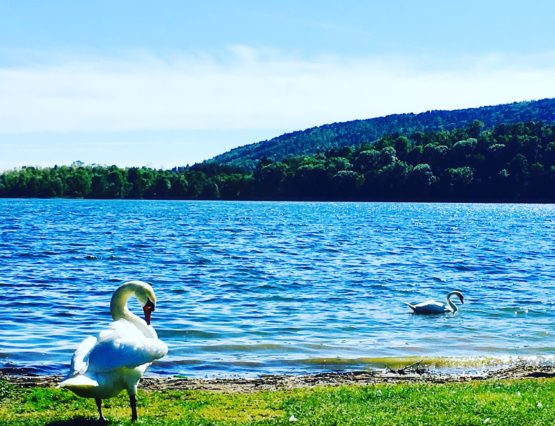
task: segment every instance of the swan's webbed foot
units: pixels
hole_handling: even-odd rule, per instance
[[[99,415],[99,417],[98,421],[102,423],[106,423],[106,420],[102,412],[102,400],[98,398],[96,399],[95,399]]]
[[[129,397],[130,401],[130,405],[132,414],[131,419],[133,421],[137,421],[138,418],[137,413],[136,401],[136,397],[134,394],[130,394]]]

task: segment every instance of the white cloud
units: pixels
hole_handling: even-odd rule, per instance
[[[397,58],[360,59],[329,57],[306,59],[285,56],[273,51],[259,51],[246,46],[232,46],[225,59],[204,54],[163,58],[145,54],[134,54],[122,59],[106,58],[57,58],[56,63],[0,67],[0,133],[122,131],[173,129],[179,130],[200,129],[299,129],[330,122],[371,117],[401,112],[417,112],[433,109],[452,109],[555,96],[555,58],[553,54],[527,58],[487,57],[462,59],[446,68],[440,63],[441,59]]]

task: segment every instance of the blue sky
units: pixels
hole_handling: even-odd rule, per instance
[[[27,165],[69,164],[76,159],[88,163],[169,167],[201,161],[236,146],[255,142],[287,132],[332,122],[433,109],[452,109],[550,97],[555,97],[555,1],[400,1],[208,1],[204,2],[180,1],[0,1],[0,170]]]

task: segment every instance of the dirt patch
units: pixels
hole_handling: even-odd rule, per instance
[[[448,374],[424,369],[415,365],[409,368],[381,370],[324,373],[309,375],[265,375],[254,378],[225,378],[203,379],[190,379],[178,377],[145,377],[141,382],[140,388],[148,390],[201,390],[225,392],[253,392],[259,390],[274,390],[321,386],[333,386],[359,384],[360,385],[382,383],[405,383],[409,382],[432,383],[465,382],[475,380],[532,378],[555,378],[555,366],[547,366],[543,367],[522,365],[504,369],[488,370],[481,373],[471,374]],[[62,376],[45,376],[26,374],[18,374],[17,370],[0,370],[0,378],[21,387],[54,387],[62,380]]]

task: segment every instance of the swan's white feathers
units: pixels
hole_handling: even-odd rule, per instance
[[[166,355],[168,350],[167,346],[160,339],[145,337],[131,322],[121,319],[111,323],[108,329],[101,332],[99,336],[98,341],[90,353],[89,358],[89,371],[100,372],[106,372],[124,367],[129,368],[133,368],[144,364],[148,364]]]
[[[411,304],[407,305],[416,313],[432,314],[437,313],[446,313],[451,311],[450,307],[442,303],[438,302],[434,300],[428,300],[415,305]]]
[[[91,336],[82,341],[76,350],[72,358],[71,363],[70,372],[68,376],[69,377],[85,373],[88,367],[89,359],[90,352],[97,342],[97,337]]]
[[[448,306],[442,302],[438,302],[432,299],[429,299],[414,306],[418,307],[422,307],[421,308],[425,307],[431,309],[439,308],[440,309],[444,309]]]
[[[95,380],[82,374],[78,374],[77,376],[69,378],[61,382],[57,387],[60,388],[79,389],[83,390],[97,388],[100,384]]]

